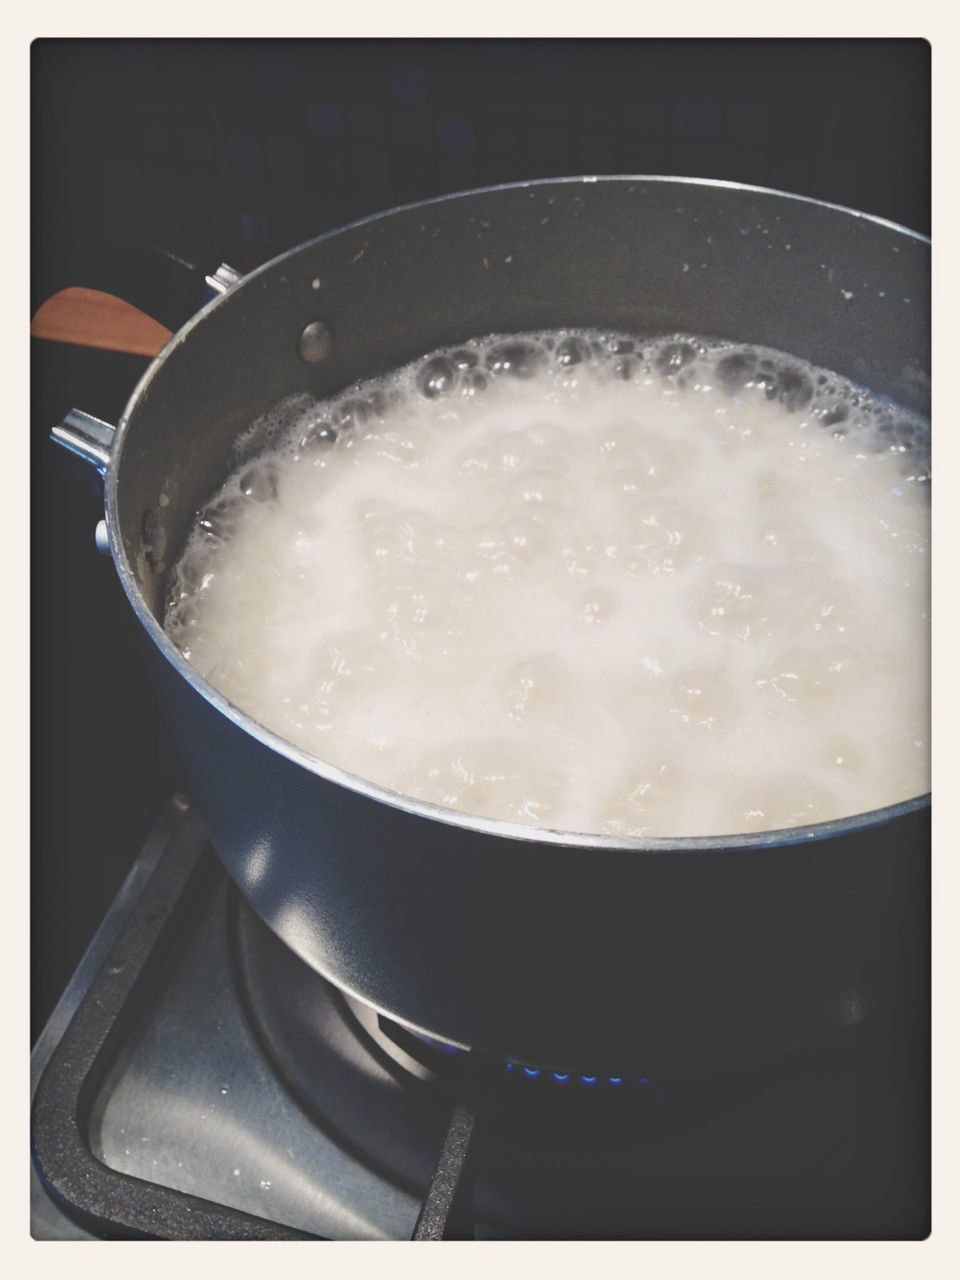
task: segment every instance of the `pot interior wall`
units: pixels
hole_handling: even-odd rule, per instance
[[[150,609],[161,612],[164,579],[197,510],[235,464],[234,442],[253,420],[291,393],[329,394],[365,377],[386,371],[438,347],[487,333],[573,326],[611,327],[643,335],[678,331],[764,344],[809,359],[909,408],[929,412],[929,244],[890,226],[814,203],[735,187],[626,178],[562,181],[469,194],[397,211],[301,247],[251,276],[175,340],[133,401],[115,463],[119,520],[124,547]],[[328,324],[334,336],[329,358],[313,365],[301,359],[297,343],[304,326],[317,319]]]

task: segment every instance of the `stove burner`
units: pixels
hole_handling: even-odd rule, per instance
[[[776,1221],[788,1237],[803,1232],[797,1222],[815,1201],[820,1234],[845,1229],[829,1226],[831,1197],[856,1218],[848,1200],[864,1195],[870,1217],[882,1201],[890,1205],[890,1187],[877,1185],[872,1155],[860,1163],[872,1141],[858,1116],[866,1096],[876,1095],[885,1109],[899,1069],[891,1066],[882,1032],[862,1026],[849,1029],[828,1054],[796,1051],[752,1073],[681,1080],[558,1070],[524,1063],[485,1061],[470,1051],[405,1028],[335,989],[295,956],[236,895],[234,920],[238,969],[248,1008],[278,1072],[314,1117],[374,1168],[423,1197],[438,1150],[445,1149],[444,1127],[458,1099],[476,1107],[473,1201],[475,1219],[495,1238],[561,1235],[592,1238],[690,1235],[680,1226],[685,1210],[704,1224],[701,1238],[768,1235],[761,1222]],[[342,1087],[330,1048],[335,1042],[352,1064]],[[324,1083],[337,1078],[335,1108]],[[601,1202],[584,1209],[585,1187]],[[381,1072],[388,1073],[394,1085],[384,1090]]]
[[[537,1156],[546,1168],[553,1164],[558,1144],[594,1156],[633,1141],[633,1129],[624,1127],[624,1115],[648,1126],[665,1101],[661,1086],[633,1087],[641,1077],[612,1077],[493,1060],[401,1025],[333,987],[288,949],[234,891],[231,895],[231,936],[238,978],[248,1015],[279,1075],[309,1113],[370,1164],[420,1194],[427,1183],[453,1102],[468,1092],[485,1098],[485,1129],[495,1128],[499,1145],[525,1149],[527,1159]],[[713,1091],[728,1092],[731,1081],[712,1082]]]
[[[642,1074],[519,1062],[495,1062],[400,1026],[337,991],[294,956],[246,906],[224,875],[187,804],[176,802],[151,838],[79,973],[37,1046],[33,1133],[36,1201],[50,1197],[90,1235],[175,1238],[493,1238],[670,1239],[923,1238],[929,1230],[928,1103],[924,1029],[864,1025],[850,1030],[829,1052],[801,1052],[751,1073],[706,1080],[651,1080]],[[250,1181],[236,1178],[249,1158]]]
[[[464,1060],[471,1051],[465,1048],[408,1028],[376,1012],[353,997],[343,994],[343,999],[360,1025],[397,1062],[418,1074],[417,1067],[427,1068],[432,1074],[442,1073],[444,1069],[442,1057]],[[518,1080],[530,1081],[539,1080],[549,1084],[595,1087],[651,1086],[652,1080],[642,1075],[606,1075],[602,1073],[585,1074],[573,1069],[563,1071],[541,1066],[537,1067],[511,1060],[488,1063],[491,1074],[504,1069]],[[315,981],[315,976],[306,979],[307,984]]]

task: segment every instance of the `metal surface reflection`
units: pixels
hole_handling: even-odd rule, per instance
[[[306,1116],[263,1059],[231,989],[232,978],[223,943],[224,917],[222,890],[205,927],[192,934],[156,1007],[149,1010],[108,1079],[94,1112],[93,1150],[110,1168],[323,1237],[363,1240],[409,1237],[416,1221],[418,1202],[358,1164]]]

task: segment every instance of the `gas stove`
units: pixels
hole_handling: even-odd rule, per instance
[[[479,1061],[470,1053],[412,1033],[330,986],[285,947],[250,910],[223,871],[191,803],[178,796],[168,803],[33,1051],[32,1228],[35,1238],[315,1239],[921,1239],[929,1232],[929,1025],[851,1027],[830,1048],[794,1052],[754,1073],[704,1079],[653,1079],[636,1069],[612,1075],[585,1061],[560,1071],[512,1061]]]

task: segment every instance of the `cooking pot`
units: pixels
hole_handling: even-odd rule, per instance
[[[202,678],[176,650],[161,628],[165,580],[197,511],[233,466],[233,444],[254,419],[293,392],[324,396],[443,346],[484,334],[566,327],[602,327],[640,334],[682,332],[770,345],[830,369],[913,410],[929,411],[929,241],[881,219],[803,198],[729,183],[669,178],[620,177],[554,180],[467,192],[377,215],[293,249],[232,285],[173,336],[140,380],[116,429],[74,413],[54,433],[105,475],[106,539],[127,597],[141,625],[160,700],[217,853],[247,901],[288,947],[339,988],[417,1032],[487,1056],[541,1067],[641,1071],[651,1077],[740,1069],[800,1045],[816,1044],[857,1024],[926,1006],[929,911],[929,797],[805,828],[711,838],[639,839],[569,834],[477,818],[400,796],[311,757],[255,722]]]

